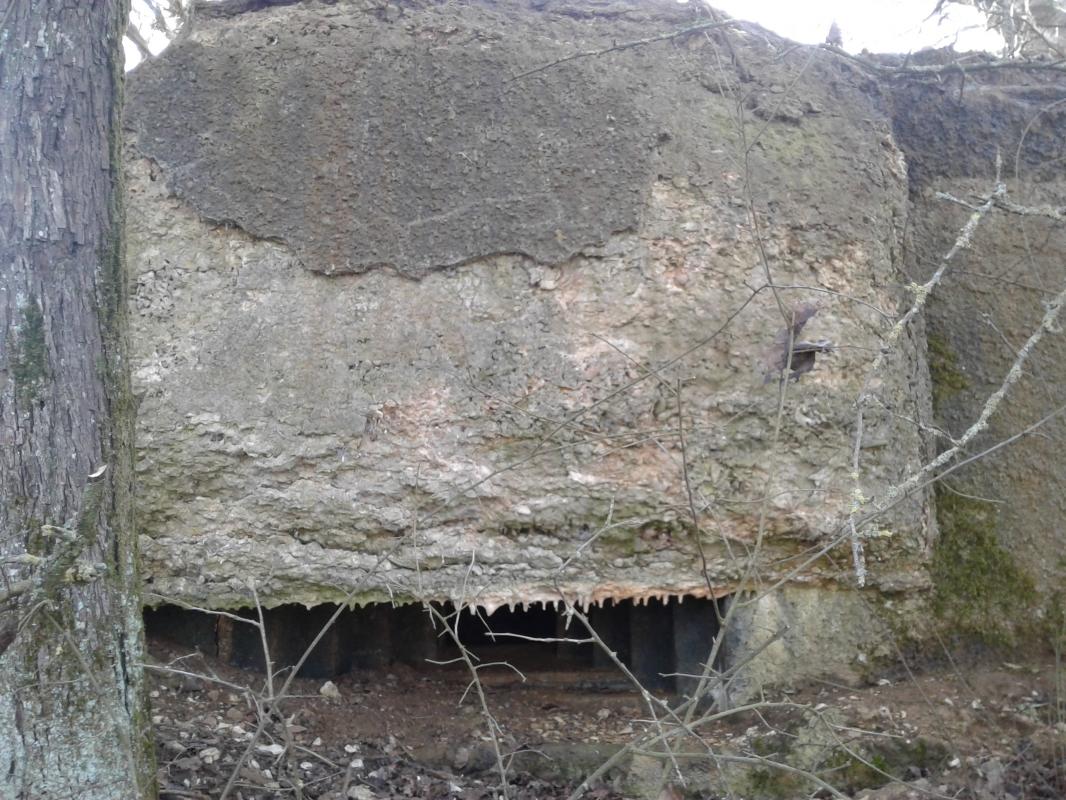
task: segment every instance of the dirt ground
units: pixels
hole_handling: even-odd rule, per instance
[[[243,687],[262,692],[264,678],[160,641],[149,642],[152,660],[205,677],[152,673],[153,720],[157,741],[161,798],[218,798],[232,777],[229,797],[243,800],[290,797],[341,800],[380,798],[501,798],[493,748],[477,694],[460,665],[393,668],[384,673],[351,673],[326,686],[323,680],[295,680],[280,719],[271,720],[239,769],[234,770],[257,728],[258,714]],[[795,704],[791,711],[740,714],[702,730],[704,741],[717,751],[754,752],[762,734],[785,730],[796,706],[820,713],[835,709],[838,729],[902,743],[927,742],[943,756],[891,770],[901,779],[879,789],[856,788],[847,795],[874,800],[945,797],[961,800],[1060,800],[1066,797],[1066,669],[1050,662],[1018,664],[990,660],[962,665],[945,663],[913,675],[899,669],[862,688],[817,683],[770,699]],[[506,666],[484,671],[483,691],[498,726],[497,737],[504,755],[525,751],[520,770],[514,764],[508,796],[519,800],[565,798],[584,774],[650,727],[649,713],[640,696],[606,673],[536,670],[522,677]],[[714,798],[730,796],[719,788],[684,786],[684,796]],[[628,797],[608,786],[597,786],[584,796],[599,800]],[[661,798],[682,797],[668,788]]]

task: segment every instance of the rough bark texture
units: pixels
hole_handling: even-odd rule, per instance
[[[0,610],[7,631],[0,660],[0,798],[132,798],[150,795],[153,779],[145,700],[139,673],[141,634],[131,506],[132,410],[125,345],[127,321],[122,221],[120,109],[123,76],[120,40],[129,9],[123,1],[11,3],[0,14],[0,511],[0,546],[7,588],[20,588]]]
[[[732,49],[703,30],[635,47],[616,46],[709,22],[697,6],[671,3],[413,3],[385,6],[356,3],[292,5],[207,21],[131,78],[131,234],[140,448],[139,497],[149,578],[160,594],[216,606],[247,605],[251,579],[266,603],[429,599],[471,600],[490,608],[512,602],[731,593],[737,586],[769,495],[759,579],[789,576],[815,598],[747,613],[749,631],[771,617],[793,620],[779,666],[813,629],[825,631],[823,663],[851,664],[880,630],[862,594],[835,590],[853,581],[846,542],[824,560],[807,555],[837,538],[850,505],[854,401],[884,334],[909,298],[900,290],[907,175],[880,100],[846,64],[817,49],[798,48],[752,28],[730,35]],[[924,456],[918,420],[929,403],[920,339],[907,336],[890,355],[867,419],[860,480],[869,495],[902,479]],[[883,518],[869,547],[871,585],[887,592],[927,586],[923,555],[932,536],[924,497],[916,496]],[[779,384],[763,380],[762,364],[784,322],[771,292],[750,293],[766,279],[765,260],[786,304],[819,303],[803,335],[845,344],[788,387],[783,433],[774,441]],[[688,511],[677,430],[680,379],[689,464],[709,570],[704,576]],[[816,613],[819,593],[830,595],[840,622]],[[746,207],[750,195],[759,219],[761,250]]]

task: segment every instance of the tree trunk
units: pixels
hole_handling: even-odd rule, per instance
[[[133,412],[126,354],[127,317],[121,197],[121,95],[123,80],[121,39],[128,17],[128,0],[6,0],[0,10],[0,573],[0,798],[131,799],[155,795],[152,750],[140,664],[143,644],[131,501]]]

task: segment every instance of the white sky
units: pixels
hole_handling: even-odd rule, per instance
[[[843,35],[844,49],[855,54],[865,49],[875,53],[905,53],[929,47],[942,47],[953,43],[957,51],[980,50],[1000,51],[1003,42],[998,35],[985,30],[983,17],[973,7],[952,5],[947,10],[943,23],[937,18],[926,20],[936,6],[936,0],[710,0],[710,4],[737,19],[753,21],[785,37],[802,43],[815,44],[823,42],[833,21],[837,23]]]
[[[842,31],[845,50],[856,53],[866,49],[874,53],[906,53],[928,47],[942,47],[953,43],[957,51],[980,50],[1000,51],[1002,44],[1000,37],[985,30],[983,17],[973,8],[966,6],[949,6],[943,21],[938,18],[926,20],[936,6],[936,0],[710,0],[710,4],[737,19],[754,21],[782,36],[802,43],[815,44],[823,42],[834,19]],[[149,29],[151,19],[142,3],[133,2],[132,18],[149,40],[153,50],[165,46],[165,38]],[[132,69],[140,60],[136,49],[126,41],[126,69]]]

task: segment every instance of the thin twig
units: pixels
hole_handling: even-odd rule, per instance
[[[510,797],[507,769],[497,733],[498,725],[489,708],[487,699],[478,672],[478,665],[474,664],[470,653],[461,640],[458,633],[459,618],[463,605],[459,604],[454,616],[454,622],[450,624],[437,608],[427,604],[429,611],[443,626],[459,650],[461,660],[466,666],[471,675],[471,683],[475,688],[493,747],[498,771],[501,779],[500,792],[505,800]]]
[[[601,56],[609,53],[647,45],[663,41],[675,39],[691,33],[736,25],[735,20],[717,21],[712,20],[699,23],[673,31],[650,37],[614,45],[604,48],[577,52],[512,76],[508,82],[512,82],[520,79],[578,59]]]

